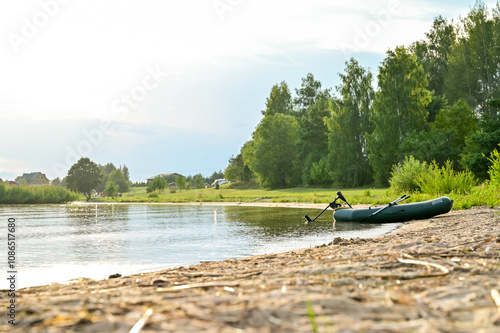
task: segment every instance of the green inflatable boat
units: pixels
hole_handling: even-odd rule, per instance
[[[337,222],[352,222],[375,223],[406,222],[405,221],[420,219],[427,219],[438,215],[447,213],[452,209],[453,201],[449,198],[444,196],[436,199],[422,202],[404,204],[392,203],[384,207],[379,207],[364,209],[341,208],[337,207],[333,214],[334,220]]]

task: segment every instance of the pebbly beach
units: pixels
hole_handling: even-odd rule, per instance
[[[344,239],[332,236],[331,243],[280,253],[232,259],[127,276],[112,276],[104,280],[79,279],[67,284],[54,284],[21,289],[16,292],[16,326],[8,323],[8,306],[10,299],[6,289],[0,293],[1,311],[0,331],[25,332],[500,332],[500,208],[477,207],[472,209],[455,211],[429,219],[407,222],[390,234],[368,239]]]

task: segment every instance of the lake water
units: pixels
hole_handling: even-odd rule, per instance
[[[230,206],[139,204],[72,204],[68,205],[26,205],[12,206],[0,205],[1,228],[0,235],[0,256],[4,255],[3,264],[5,275],[9,269],[7,265],[7,220],[15,217],[17,288],[65,281],[75,278],[83,277],[102,279],[116,273],[126,275],[194,264],[204,261],[214,261],[260,254],[275,253],[330,243],[336,237],[348,238],[377,236],[392,231],[398,224],[380,224],[337,223],[333,227],[331,210],[326,212],[312,225],[304,225],[306,213],[313,217],[321,211],[313,209]],[[0,289],[8,288],[6,279],[0,279]]]

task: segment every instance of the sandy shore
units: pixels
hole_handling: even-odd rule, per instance
[[[17,293],[16,327],[9,326],[6,307],[9,301],[6,290],[1,293],[0,331],[41,332],[137,332],[291,332],[378,332],[500,332],[500,209],[476,208],[470,210],[456,211],[428,220],[407,222],[394,233],[371,239],[333,239],[330,245],[275,254],[228,260],[98,281],[85,279],[68,285],[53,285],[21,289]],[[324,208],[324,203],[305,207]]]

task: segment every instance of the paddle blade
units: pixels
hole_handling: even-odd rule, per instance
[[[306,213],[305,218],[307,221],[306,223],[310,223],[314,222]]]
[[[339,191],[338,190],[337,195],[342,201],[347,202],[345,198],[341,192]]]

